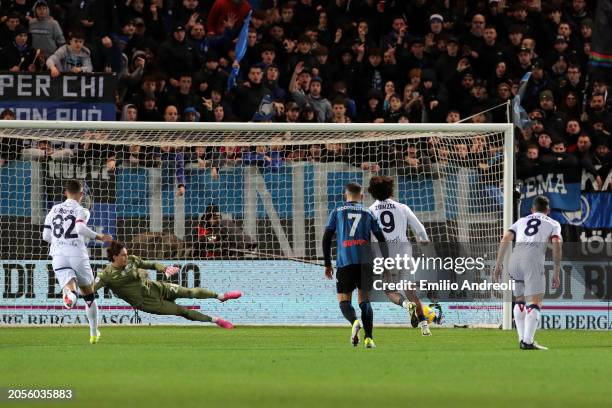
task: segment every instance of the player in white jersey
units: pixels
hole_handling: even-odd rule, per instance
[[[412,257],[412,249],[407,234],[408,227],[411,227],[419,242],[428,242],[429,238],[423,225],[408,206],[390,199],[393,194],[394,182],[392,178],[387,176],[373,176],[370,181],[368,191],[376,201],[368,208],[378,219],[386,240],[389,245],[389,257],[402,256],[407,255]],[[406,290],[404,294],[398,291],[386,291],[388,298],[394,303],[407,309],[411,318],[416,314],[422,334],[426,336],[432,335],[427,320],[423,311],[422,303],[414,291]]]
[[[516,221],[503,236],[499,247],[495,271],[495,279],[500,282],[504,256],[514,240],[515,245],[508,263],[509,275],[515,282],[515,305],[513,311],[519,339],[520,348],[524,350],[548,350],[543,346],[538,344],[534,339],[536,330],[540,320],[542,302],[546,285],[544,271],[545,254],[548,243],[552,241],[554,267],[551,287],[555,289],[559,287],[560,279],[561,244],[562,240],[560,223],[547,216],[549,209],[549,200],[543,196],[539,196],[534,199],[531,214]]]
[[[90,216],[89,211],[81,206],[80,202],[83,196],[83,186],[79,181],[71,180],[66,183],[65,188],[66,200],[59,204],[54,205],[44,220],[43,239],[50,244],[49,254],[52,258],[52,264],[55,275],[62,289],[64,305],[69,309],[75,306],[77,299],[77,285],[86,303],[86,313],[90,328],[90,343],[97,343],[100,335],[97,326],[97,305],[95,300],[94,279],[87,250],[87,241],[92,238],[110,243],[113,239],[111,235],[99,234],[87,227],[87,222]]]

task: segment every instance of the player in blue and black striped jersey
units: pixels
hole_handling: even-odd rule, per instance
[[[364,341],[366,348],[375,348],[372,335],[373,325],[373,313],[369,299],[369,291],[372,286],[372,269],[369,245],[372,233],[380,243],[384,243],[385,239],[378,221],[371,211],[363,206],[361,202],[363,198],[362,187],[356,183],[348,183],[345,189],[346,203],[332,211],[327,222],[323,239],[323,249],[325,264],[325,276],[329,279],[333,279],[333,269],[331,259],[332,236],[336,233],[337,245],[336,267],[337,267],[336,282],[339,304],[343,315],[352,325],[351,342],[354,346],[358,346],[361,324],[351,303],[353,290],[358,289],[358,298],[365,337]],[[387,250],[383,244],[383,257]]]

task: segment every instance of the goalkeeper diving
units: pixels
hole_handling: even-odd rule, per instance
[[[158,263],[146,261],[136,256],[129,255],[125,246],[120,242],[112,241],[107,250],[109,263],[103,271],[99,272],[95,280],[95,292],[104,287],[111,289],[116,296],[130,304],[134,308],[151,314],[180,316],[192,321],[211,322],[223,328],[230,329],[234,327],[230,322],[218,317],[212,317],[176,304],[175,300],[181,298],[216,299],[222,302],[232,299],[236,299],[242,297],[242,292],[234,291],[218,294],[210,290],[202,288],[186,288],[176,284],[151,280],[146,270],[154,270],[158,272],[163,272],[166,279],[178,272],[180,268],[172,266],[168,267]]]

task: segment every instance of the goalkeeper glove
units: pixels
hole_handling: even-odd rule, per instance
[[[164,273],[166,277],[167,278],[172,277],[170,276],[174,275],[180,271],[180,268],[176,266],[170,266],[165,268]]]

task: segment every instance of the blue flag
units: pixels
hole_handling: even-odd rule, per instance
[[[244,21],[243,26],[237,40],[235,48],[236,60],[238,62],[240,62],[246,53],[247,47],[248,31],[252,14],[252,9],[247,16]],[[239,74],[239,67],[232,67],[232,70],[228,79],[227,87],[228,91],[232,89],[236,84],[236,80]]]
[[[514,125],[518,127],[522,130],[531,126],[531,121],[529,118],[527,113],[521,104],[521,100],[524,96],[528,82],[531,76],[531,72],[527,72],[523,77],[520,82],[520,86],[517,94],[514,98],[512,103],[513,115],[513,121]]]

